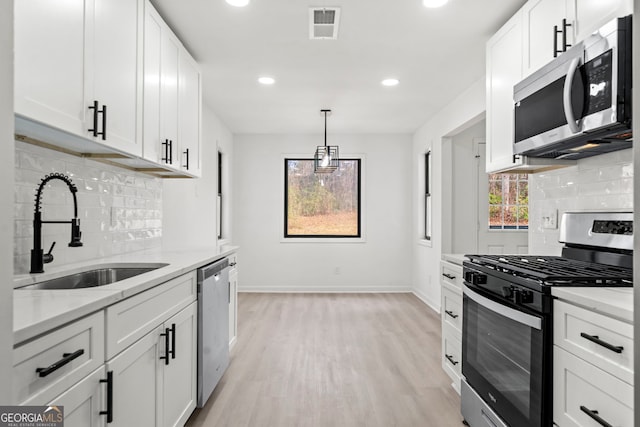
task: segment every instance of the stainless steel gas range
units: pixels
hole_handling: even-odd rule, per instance
[[[632,287],[633,213],[565,213],[561,220],[560,240],[564,245],[561,256],[479,255],[465,255],[471,260],[464,262],[462,361],[463,382],[461,388],[462,416],[471,427],[504,427],[552,426],[553,355],[552,304],[551,287],[556,286],[589,287],[593,286]]]

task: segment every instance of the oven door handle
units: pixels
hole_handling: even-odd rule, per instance
[[[498,314],[525,325],[529,326],[537,330],[542,330],[542,319],[540,318],[511,308],[485,297],[474,291],[465,285],[463,291],[464,294],[480,305]]]

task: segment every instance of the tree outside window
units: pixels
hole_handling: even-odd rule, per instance
[[[360,159],[340,159],[339,164],[339,169],[331,174],[314,174],[312,159],[285,159],[285,237],[361,237],[360,204]]]
[[[489,229],[528,229],[528,174],[489,174]]]

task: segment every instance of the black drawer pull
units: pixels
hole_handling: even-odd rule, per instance
[[[615,346],[604,341],[598,338],[600,336],[590,335],[583,332],[579,335],[588,340],[606,348],[616,353],[622,353],[622,352],[624,348],[623,346]]]
[[[172,332],[171,333],[171,351],[170,351],[172,360],[173,359],[175,359],[176,338],[176,325],[177,324],[173,323],[171,328],[167,330]]]
[[[186,149],[183,153],[186,157],[186,164],[183,166],[187,169],[185,170],[189,170],[189,149]]]
[[[107,106],[103,104],[103,107],[101,111],[102,117],[102,131],[97,133],[97,134],[102,136],[102,140],[106,140],[107,136],[107,130],[106,132],[107,122]]]
[[[445,273],[442,273],[442,277],[443,276],[451,280],[455,280],[456,278],[456,276]]]
[[[459,362],[454,360],[453,355],[444,354],[446,355],[445,356],[452,365],[456,366]]]
[[[107,415],[107,423],[111,423],[113,420],[113,371],[107,371],[107,379],[100,379],[100,383],[107,383],[107,411],[99,411],[99,415]]]
[[[580,409],[590,417],[602,426],[605,427],[613,427],[612,424],[611,424],[607,422],[598,415],[598,411],[596,410],[591,410],[586,407],[581,405]]]
[[[170,356],[169,358],[170,350],[170,338],[169,336],[171,332],[171,328],[166,328],[164,333],[162,333],[159,335],[165,337],[165,355],[158,358],[161,360],[165,360],[165,365],[169,365]]]
[[[71,353],[64,353],[63,358],[46,368],[37,368],[35,373],[38,373],[39,377],[45,377],[77,358],[84,354],[84,350],[80,349],[75,352]]]
[[[458,318],[460,316],[458,315],[453,312],[449,310],[445,310],[445,313],[454,319]]]

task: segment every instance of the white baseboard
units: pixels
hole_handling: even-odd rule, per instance
[[[412,291],[411,287],[359,287],[337,286],[314,286],[296,287],[290,286],[250,287],[245,286],[241,288],[238,288],[238,292],[251,293],[411,293]]]
[[[427,296],[420,292],[413,289],[411,292],[417,297],[424,303],[437,313],[440,314],[440,303],[436,304],[430,299]]]

